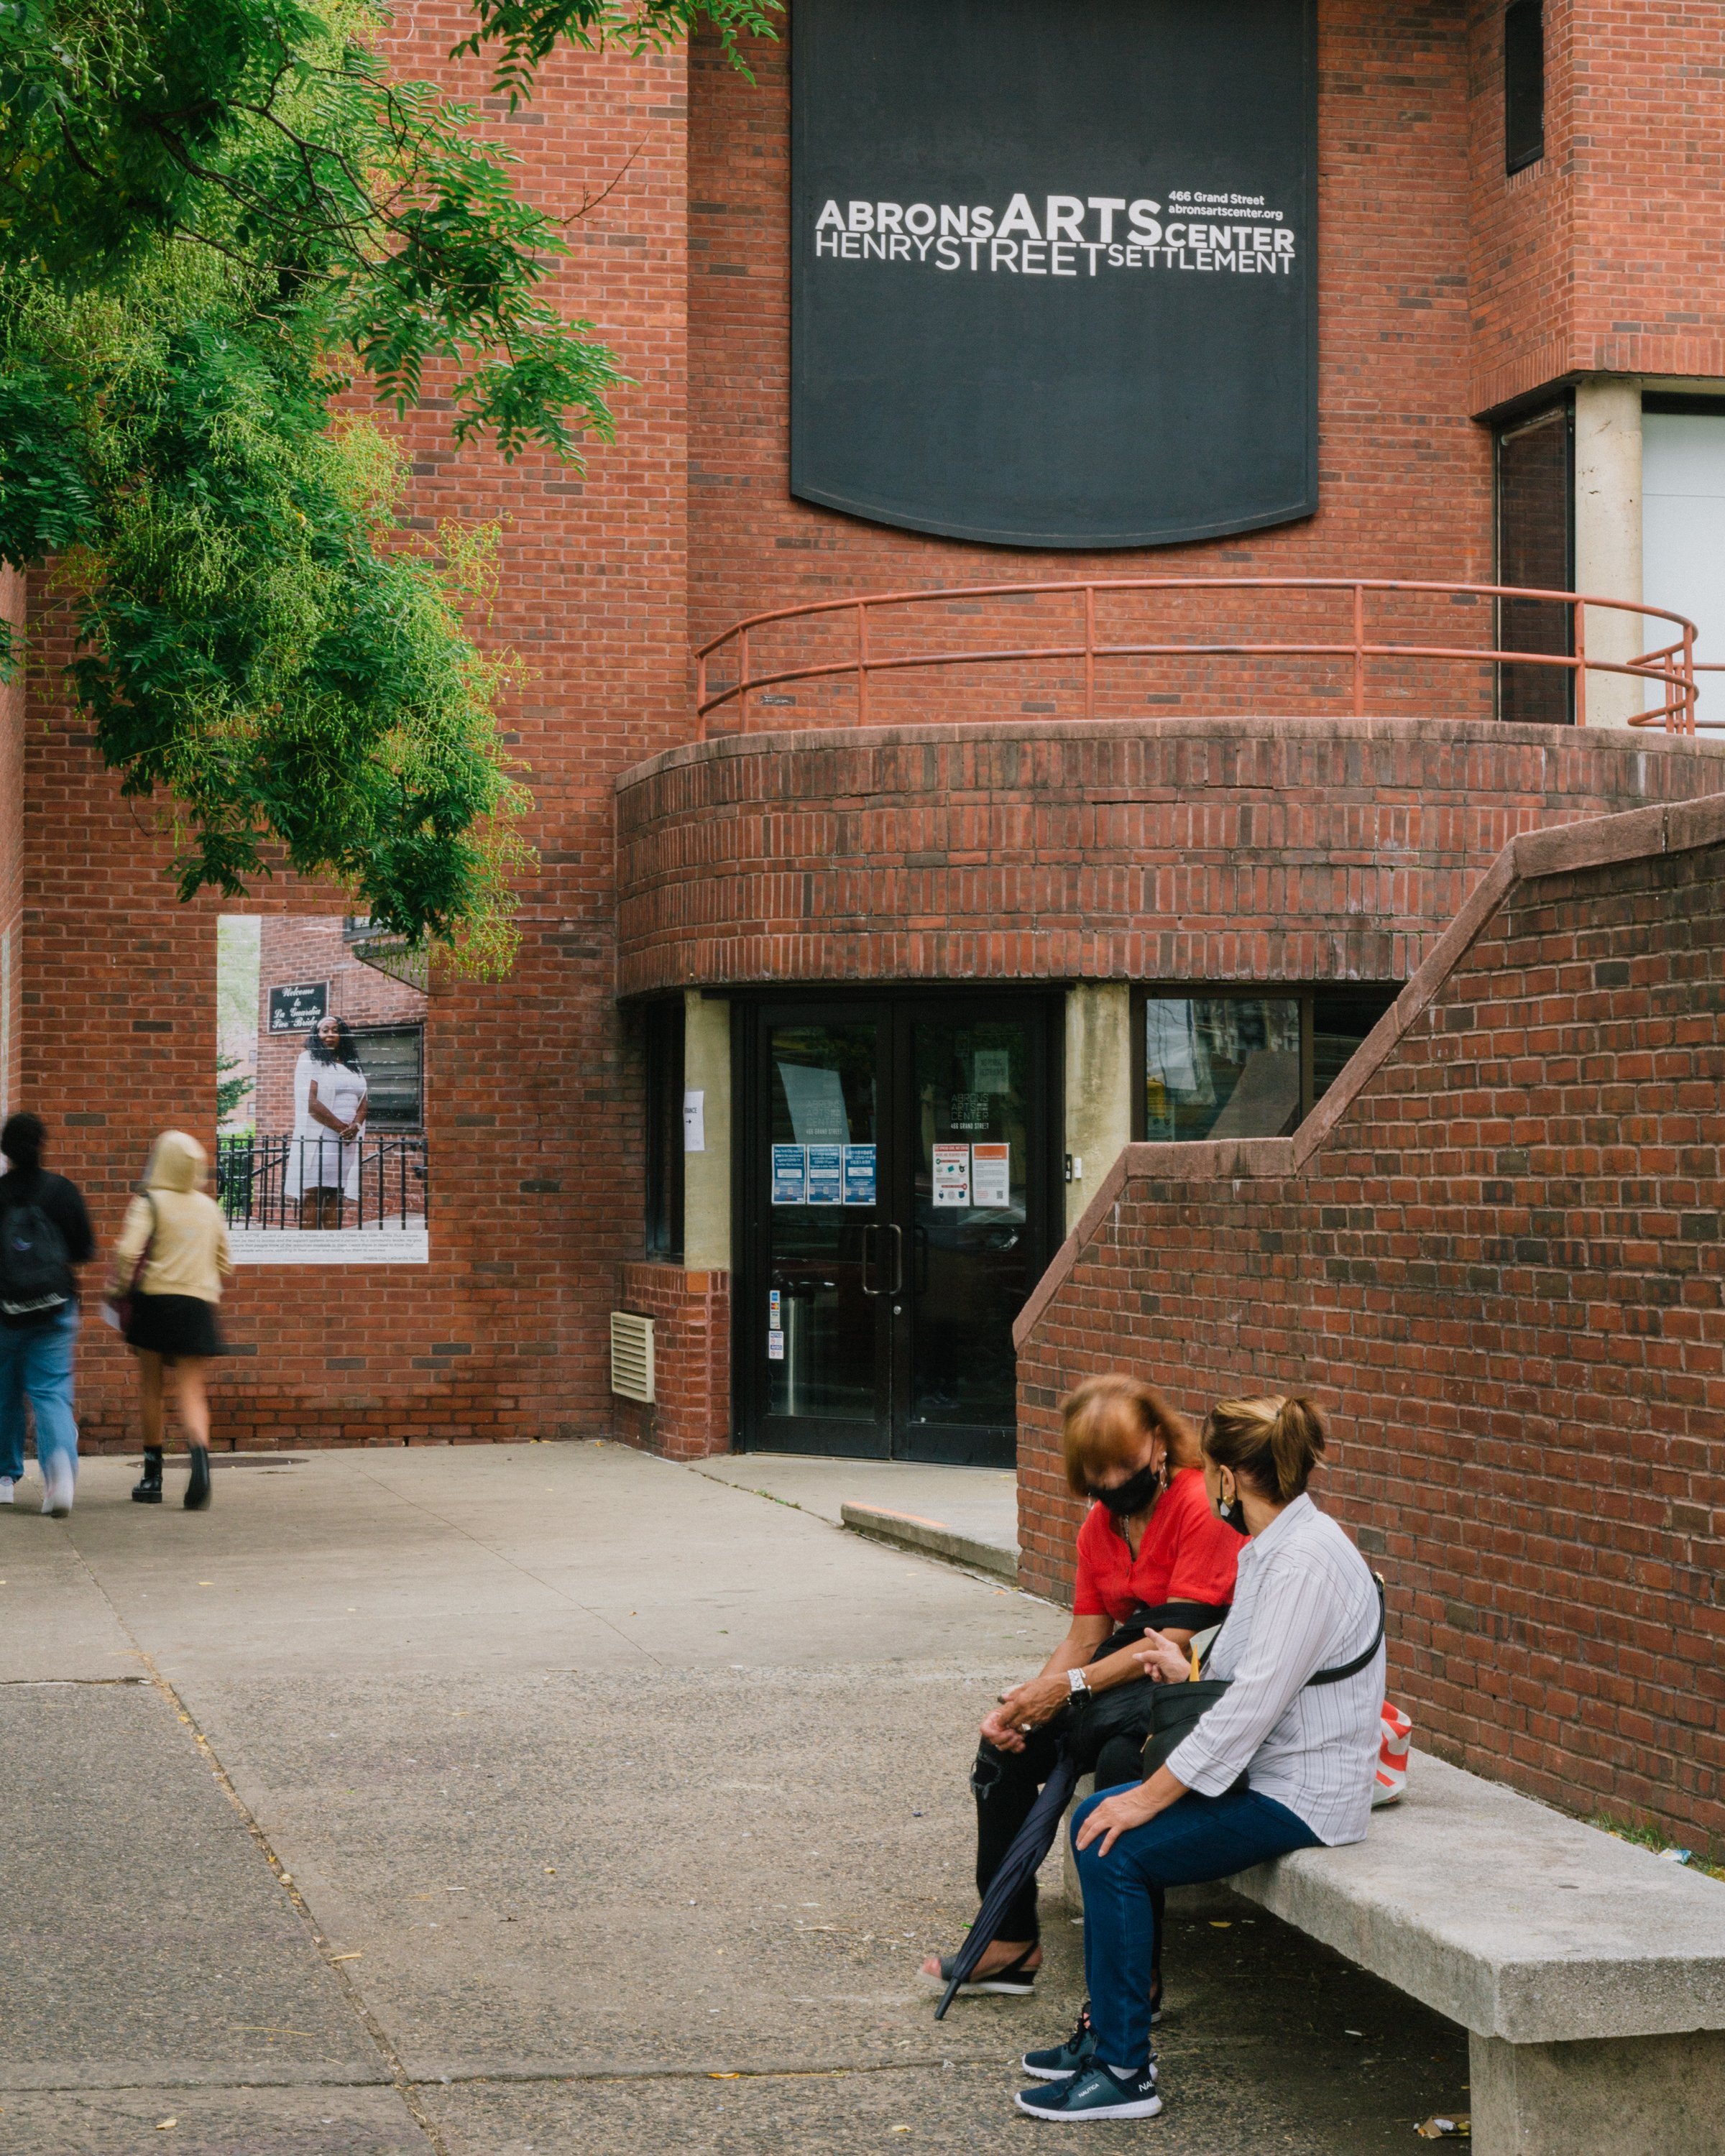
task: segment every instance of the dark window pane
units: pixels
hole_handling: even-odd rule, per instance
[[[1562,591],[1573,589],[1573,465],[1571,420],[1568,403],[1501,431],[1497,444],[1497,581],[1504,585]],[[1499,716],[1507,721],[1547,724],[1570,723],[1574,710],[1573,675],[1567,668],[1505,665],[1499,668]],[[1498,640],[1502,649],[1568,654],[1573,651],[1573,610],[1560,603],[1507,599],[1499,602]]]
[[[1399,992],[1399,984],[1389,983],[1317,991],[1313,998],[1313,1100],[1321,1099],[1385,1011],[1392,1005]]]
[[[680,1000],[650,1005],[646,1014],[646,1203],[645,1242],[648,1256],[680,1262],[683,1253],[684,1224],[683,1087],[684,1079],[684,1009]]]
[[[354,1029],[360,1065],[368,1082],[367,1125],[373,1127],[418,1129],[423,1124],[423,1026]]]
[[[1154,996],[1144,1004],[1146,1101],[1145,1136],[1151,1142],[1284,1135],[1296,1127],[1301,1116],[1301,999],[1292,997]]]
[[[1505,154],[1507,172],[1513,173],[1541,159],[1544,152],[1544,58],[1542,0],[1511,0],[1504,16]]]

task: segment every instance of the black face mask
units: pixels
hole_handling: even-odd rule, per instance
[[[1237,1492],[1235,1501],[1230,1504],[1218,1508],[1217,1517],[1242,1537],[1249,1534],[1243,1500]]]
[[[1147,1508],[1153,1502],[1163,1485],[1161,1470],[1147,1464],[1121,1485],[1107,1488],[1091,1486],[1088,1492],[1092,1499],[1101,1503],[1116,1517],[1126,1517]]]

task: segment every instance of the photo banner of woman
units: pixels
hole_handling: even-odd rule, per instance
[[[295,1066],[293,1130],[285,1181],[287,1196],[299,1199],[302,1228],[339,1229],[342,1224],[344,1201],[358,1198],[362,1149],[369,1091],[352,1029],[345,1019],[331,1014],[314,1028]]]

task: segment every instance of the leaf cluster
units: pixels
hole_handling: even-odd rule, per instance
[[[494,64],[494,87],[510,99],[512,110],[529,96],[536,68],[563,42],[593,52],[610,48],[635,54],[670,45],[704,22],[717,31],[727,56],[746,74],[749,73],[737,40],[742,36],[774,37],[773,18],[781,13],[780,0],[475,0],[476,27],[455,49],[457,54],[481,54],[489,44],[501,47]]]
[[[485,137],[472,105],[389,73],[376,47],[384,16],[367,0],[0,0],[0,562],[26,568],[54,558],[82,639],[71,680],[128,794],[169,796],[181,823],[177,888],[235,893],[275,865],[339,877],[383,928],[488,972],[508,963],[511,880],[531,859],[515,833],[526,798],[511,776],[492,716],[503,674],[481,657],[463,624],[486,577],[487,534],[445,534],[434,551],[407,545],[396,521],[405,475],[400,454],[368,424],[331,420],[336,400],[362,375],[399,413],[421,399],[429,369],[459,442],[484,434],[510,459],[532,446],[578,465],[583,434],[607,434],[618,363],[588,322],[560,313],[548,289],[568,248],[564,227],[516,192],[512,152]],[[481,0],[469,48],[498,44],[497,81],[516,103],[557,41],[639,50],[680,34],[701,13],[727,38],[768,26],[751,0]]]

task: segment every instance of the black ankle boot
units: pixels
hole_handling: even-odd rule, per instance
[[[190,1476],[184,1499],[186,1509],[202,1509],[209,1503],[211,1491],[209,1460],[207,1447],[193,1444],[189,1446],[191,1459]]]
[[[133,1502],[147,1504],[160,1504],[162,1501],[162,1450],[158,1447],[146,1447],[144,1452],[143,1474],[133,1487],[131,1494]]]

